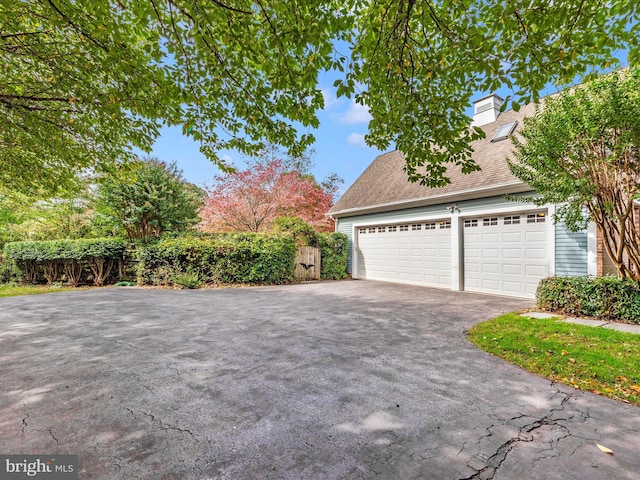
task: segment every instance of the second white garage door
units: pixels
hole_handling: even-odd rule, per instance
[[[464,262],[464,290],[533,298],[539,281],[548,276],[547,239],[548,219],[544,212],[524,214],[466,219],[463,224]]]
[[[451,223],[447,220],[382,226],[367,226],[358,229],[357,254],[357,278],[363,278],[451,288]]]

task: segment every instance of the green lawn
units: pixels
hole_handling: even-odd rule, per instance
[[[4,297],[25,295],[29,295],[47,293],[69,291],[74,289],[70,287],[36,285],[22,285],[0,284],[0,297]]]
[[[601,328],[572,324],[552,319],[534,319],[521,316],[517,313],[510,313],[476,325],[468,333],[469,340],[484,350],[541,376],[581,389],[640,406],[640,335]]]

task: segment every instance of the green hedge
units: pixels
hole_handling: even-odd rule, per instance
[[[292,280],[294,267],[296,246],[290,235],[241,233],[237,234],[205,235],[192,235],[170,238],[163,238],[158,241],[138,246],[137,255],[139,261],[137,275],[139,284],[166,285],[178,285],[193,289],[202,284],[282,284]]]
[[[74,286],[78,284],[86,273],[91,272],[93,283],[97,285],[102,285],[109,275],[115,262],[122,259],[125,248],[124,240],[113,238],[102,238],[100,239],[61,240],[44,241],[11,242],[4,245],[4,257],[15,262],[22,273],[23,279],[29,283],[36,283],[42,276],[50,283],[56,282],[64,275],[67,281]]]
[[[627,321],[640,324],[640,284],[630,280],[621,280],[615,277],[605,276],[603,277],[552,277],[541,280],[537,290],[536,299],[538,308],[545,310],[561,312],[566,314]]]
[[[321,278],[334,280],[347,278],[348,238],[345,234],[337,232],[332,233],[324,233],[318,234],[318,241],[321,252]]]
[[[0,284],[10,283],[18,281],[21,279],[21,271],[17,267],[13,260],[5,259],[0,255]]]

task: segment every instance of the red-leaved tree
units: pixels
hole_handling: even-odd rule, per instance
[[[281,160],[270,160],[252,165],[248,169],[229,174],[215,175],[213,186],[209,189],[205,204],[200,213],[201,220],[200,228],[205,231],[244,231],[257,232],[267,230],[272,227],[274,219],[284,216],[296,216],[301,218],[319,231],[332,231],[334,227],[333,221],[325,215],[333,204],[333,196],[335,192],[318,184],[312,175],[303,174],[295,170],[287,170]]]

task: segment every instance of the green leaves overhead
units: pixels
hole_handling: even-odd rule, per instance
[[[514,109],[538,98],[539,93],[551,82],[560,85],[570,83],[588,73],[614,64],[613,52],[618,48],[629,48],[631,61],[637,61],[638,30],[631,31],[627,27],[638,23],[638,6],[622,1],[611,1],[614,14],[597,1],[562,0],[557,2],[539,1],[437,1],[418,2],[408,0],[389,2],[370,1],[368,8],[355,15],[357,33],[353,37],[352,69],[342,84],[348,91],[356,85],[364,85],[355,98],[369,106],[372,117],[367,141],[381,149],[394,145],[406,154],[408,177],[433,187],[447,184],[446,167],[452,163],[460,165],[463,171],[470,172],[477,168],[471,159],[470,142],[483,134],[468,127],[471,120],[464,114],[476,92],[494,92],[503,86],[511,89]]]
[[[396,146],[406,154],[409,178],[434,186],[447,183],[446,166],[454,162],[467,172],[474,170],[469,143],[482,133],[468,129],[467,108],[475,92],[511,88],[516,105],[533,101],[549,82],[564,84],[615,64],[614,52],[627,48],[632,66],[639,61],[638,5],[631,1],[613,0],[604,9],[597,0],[433,1],[398,0],[389,2],[349,0],[191,2],[184,0],[32,0],[20,2],[0,0],[0,70],[0,186],[34,193],[72,187],[74,175],[87,169],[109,170],[133,157],[132,146],[148,152],[162,125],[179,125],[200,144],[202,152],[216,163],[220,149],[234,149],[255,156],[266,141],[282,145],[295,154],[314,142],[309,130],[319,125],[316,113],[324,104],[317,82],[320,72],[339,71],[338,92],[368,106],[373,117],[367,141],[381,149]]]

